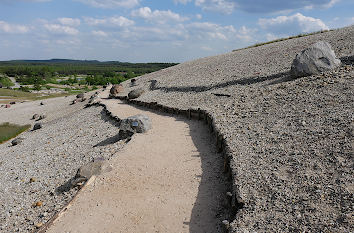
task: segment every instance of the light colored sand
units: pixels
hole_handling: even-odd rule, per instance
[[[220,194],[225,193],[224,186],[220,180],[221,162],[211,143],[211,139],[207,130],[200,122],[188,121],[141,110],[125,104],[117,100],[104,100],[109,110],[123,118],[140,113],[148,115],[152,121],[153,128],[147,133],[134,136],[131,142],[110,161],[113,168],[111,172],[98,177],[93,184],[84,189],[64,215],[55,222],[47,232],[219,232],[220,220],[216,217],[221,209],[220,205],[223,199]]]

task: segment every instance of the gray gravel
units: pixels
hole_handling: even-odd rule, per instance
[[[76,111],[72,111],[71,107],[56,110],[61,111],[63,116],[56,118],[44,123],[41,129],[34,131],[29,131],[22,134],[23,142],[15,146],[8,142],[0,145],[0,228],[0,232],[29,232],[47,221],[69,201],[77,191],[77,188],[67,189],[65,184],[74,177],[78,168],[88,162],[96,158],[108,159],[112,156],[124,145],[120,142],[116,142],[115,137],[118,133],[118,128],[104,114],[101,107],[92,107],[84,109],[77,104]]]
[[[153,102],[182,109],[199,108],[209,111],[213,116],[216,126],[226,138],[226,142],[232,152],[233,182],[245,204],[243,209],[239,210],[235,219],[230,219],[233,232],[349,232],[354,231],[353,209],[353,176],[354,90],[354,26],[338,30],[237,51],[217,56],[204,58],[182,64],[136,78],[136,86],[130,87],[130,81],[123,83],[126,95],[133,89],[142,88],[146,91],[138,100]],[[297,53],[319,40],[329,41],[337,56],[344,62],[341,67],[333,71],[294,80],[288,77],[291,64]],[[226,94],[232,97],[217,96],[213,94]]]

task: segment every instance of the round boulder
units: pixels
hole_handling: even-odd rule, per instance
[[[124,87],[120,84],[115,84],[115,86],[114,84],[110,90],[110,96],[115,97],[120,93],[122,93],[124,91]]]
[[[291,75],[296,78],[299,77],[318,74],[322,72],[331,70],[336,68],[340,66],[341,62],[336,56],[329,43],[323,41],[319,41],[308,48],[299,53],[293,61],[291,68]]]
[[[139,89],[131,90],[133,91],[129,92],[128,97],[130,99],[135,99],[139,97],[145,92],[142,88],[137,88]]]

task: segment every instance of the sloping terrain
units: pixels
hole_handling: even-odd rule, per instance
[[[163,105],[182,109],[199,108],[206,110],[212,114],[214,123],[226,139],[226,143],[232,153],[233,188],[244,202],[243,208],[239,210],[231,225],[234,232],[263,231],[274,232],[303,231],[348,232],[353,231],[353,147],[354,71],[353,67],[354,45],[354,26],[338,30],[237,51],[221,55],[188,62],[137,78],[136,85],[131,85],[128,81],[124,83],[125,95],[131,90],[144,87],[145,92],[138,100],[149,102],[156,102]],[[336,54],[342,61],[343,65],[336,70],[318,75],[295,79],[288,76],[292,61],[297,53],[319,40],[327,41],[331,44]]]

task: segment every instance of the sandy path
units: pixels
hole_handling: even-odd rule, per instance
[[[47,232],[219,232],[220,222],[224,216],[222,210],[223,195],[226,191],[221,172],[222,163],[214,149],[208,131],[200,122],[188,121],[135,108],[116,100],[104,100],[108,108],[122,118],[141,113],[148,115],[153,123],[153,127],[148,133],[136,135],[111,161],[112,171],[100,176],[80,194],[63,216],[56,221]]]

